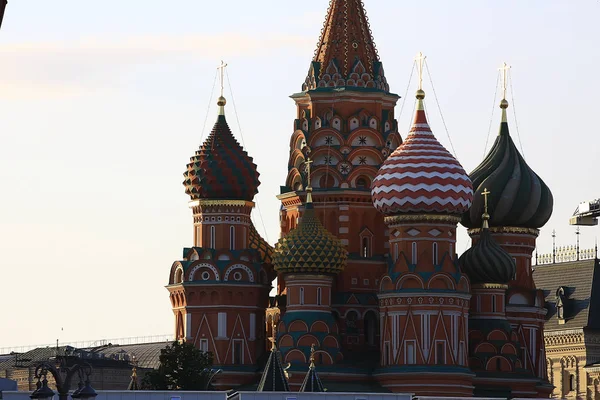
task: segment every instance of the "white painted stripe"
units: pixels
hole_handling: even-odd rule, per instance
[[[415,123],[411,126],[413,127],[420,128],[429,128],[429,127],[428,123]]]
[[[404,142],[405,143],[414,141],[425,142],[435,143],[440,144],[438,140],[434,138],[426,138],[416,137],[412,137],[409,135],[407,135],[407,137]]]
[[[419,159],[430,160],[440,160],[455,161],[457,160],[453,157],[433,156],[404,156],[400,157],[396,156],[390,156],[385,162],[392,161],[415,160]]]
[[[431,178],[435,177],[445,179],[470,180],[468,176],[464,173],[458,172],[440,172],[436,171],[430,172],[423,171],[415,172],[408,171],[406,172],[395,172],[376,175],[378,176],[373,180],[376,181],[387,179],[419,178]]]
[[[421,153],[430,154],[449,155],[449,153],[446,149],[442,148],[436,150],[428,149],[408,149],[404,146],[402,146],[401,149],[401,153],[404,154],[417,154]],[[418,146],[416,147],[420,147],[422,146]]]
[[[378,194],[382,192],[387,193],[394,191],[398,192],[406,190],[411,191],[426,190],[430,192],[436,190],[444,192],[453,191],[457,193],[462,192],[468,194],[472,194],[473,188],[462,185],[458,185],[450,184],[443,185],[435,183],[433,184],[420,183],[415,185],[407,183],[408,184],[396,185],[398,184],[387,185],[383,185],[373,188],[372,193],[373,195]]]
[[[427,168],[436,167],[440,169],[459,169],[463,170],[462,166],[459,164],[429,163],[412,163],[392,164],[386,164],[381,167],[382,170],[397,168],[401,167],[406,168],[412,167],[413,168]]]
[[[403,205],[409,203],[412,205],[424,204],[429,206],[436,203],[444,206],[448,204],[455,206],[459,205],[469,207],[472,201],[463,198],[459,199],[449,198],[443,198],[436,196],[431,198],[427,198],[423,196],[421,196],[417,198],[413,198],[403,197],[402,199],[395,197],[388,199],[377,199],[373,202],[375,207],[379,207],[383,205],[391,206],[392,205]]]
[[[420,140],[416,139],[414,139],[409,142],[405,142],[401,145],[403,149],[404,148],[410,148],[414,147],[421,148],[435,148],[447,150],[440,144],[432,144],[420,143]]]

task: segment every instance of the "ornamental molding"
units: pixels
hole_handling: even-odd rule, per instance
[[[522,234],[531,235],[536,237],[539,236],[539,229],[528,228],[516,227],[490,227],[489,230],[492,233],[501,233]],[[481,228],[473,228],[468,230],[468,234],[471,236],[475,235],[479,235],[481,232]]]
[[[504,289],[502,290],[508,289],[508,285],[504,284],[490,283],[482,283],[478,284],[474,284],[472,285],[472,289]]]
[[[189,275],[189,281],[192,282],[194,281],[196,271],[197,271],[202,268],[207,268],[211,270],[214,273],[216,281],[220,281],[220,276],[218,271],[212,264],[206,263],[202,263],[195,266],[194,267],[191,271]]]
[[[406,222],[423,222],[421,221],[430,222],[447,223],[456,225],[461,219],[461,217],[453,215],[429,214],[406,214],[400,215],[388,216],[384,218],[384,221],[387,225],[394,226],[394,225]]]
[[[249,207],[254,208],[255,204],[254,202],[243,200],[230,200],[224,199],[222,200],[194,200],[189,202],[188,204],[190,208],[196,207],[224,206]]]
[[[254,283],[254,275],[252,271],[246,266],[242,264],[235,264],[228,268],[224,276],[224,281],[228,281],[229,279],[230,274],[235,270],[241,269],[245,271],[248,275],[249,279],[249,282]]]
[[[431,294],[415,295],[411,296],[394,294],[387,294],[385,295],[378,295],[380,307],[401,306],[409,307],[412,306],[434,306],[461,307],[469,308],[469,303],[470,295],[464,295],[456,294],[452,296],[436,294]]]

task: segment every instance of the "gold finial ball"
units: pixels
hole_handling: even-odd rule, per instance
[[[226,101],[225,97],[221,96],[218,99],[217,105],[220,106],[224,106],[226,105]]]
[[[425,97],[425,93],[422,89],[418,89],[420,90],[417,90],[416,94],[416,98],[419,100],[423,100]]]
[[[505,99],[503,99],[500,104],[500,108],[503,109],[507,109],[509,104],[507,100]]]

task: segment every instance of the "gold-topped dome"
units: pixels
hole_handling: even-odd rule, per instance
[[[278,241],[273,252],[273,263],[275,271],[282,273],[302,272],[307,273],[340,273],[346,265],[347,251],[339,239],[328,231],[317,218],[313,205],[309,197],[303,217],[297,227]]]

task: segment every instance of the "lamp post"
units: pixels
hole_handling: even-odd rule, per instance
[[[70,390],[73,377],[77,374],[79,378],[79,382],[78,389],[73,392],[71,396],[73,399],[84,400],[92,400],[98,395],[91,386],[89,379],[92,373],[92,367],[87,363],[80,362],[68,367],[63,363],[58,367],[48,362],[42,362],[36,367],[35,376],[38,380],[37,384],[37,388],[29,397],[34,400],[50,400],[56,393],[48,387],[47,374],[50,373],[54,378],[58,392],[59,400],[68,400]]]

